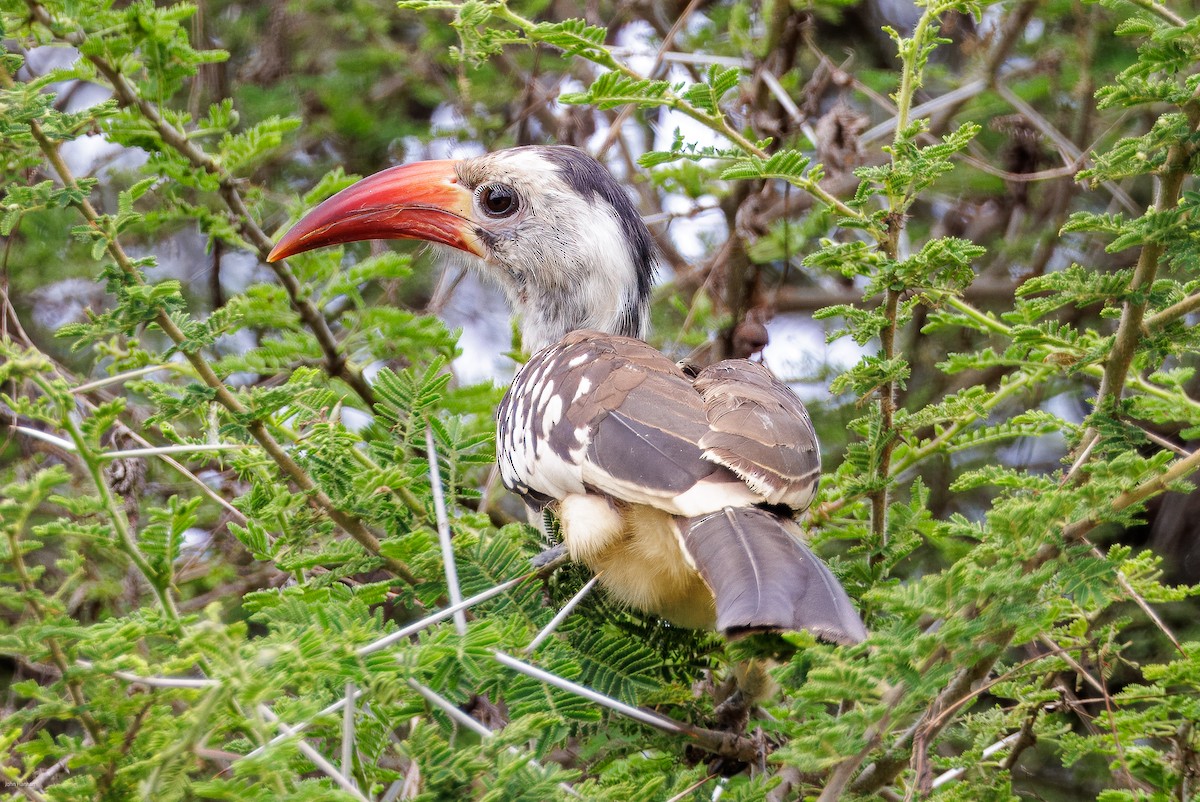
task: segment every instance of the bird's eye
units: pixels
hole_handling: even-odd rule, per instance
[[[517,194],[512,188],[502,184],[487,184],[480,188],[478,195],[480,207],[489,217],[502,218],[510,216],[518,210],[519,204]]]

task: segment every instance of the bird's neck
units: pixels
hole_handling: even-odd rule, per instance
[[[592,306],[576,303],[575,299],[565,298],[557,294],[547,293],[538,301],[532,300],[522,305],[521,328],[523,347],[527,352],[532,353],[557,342],[570,332],[581,329],[595,329],[605,333],[645,339],[647,332],[648,315],[645,305],[623,301],[604,307]]]
[[[631,268],[628,272],[582,271],[573,286],[537,286],[530,284],[510,290],[514,307],[520,317],[523,347],[530,354],[558,341],[571,331],[582,329],[595,329],[605,333],[645,339],[648,332],[648,297],[636,282],[636,274]]]

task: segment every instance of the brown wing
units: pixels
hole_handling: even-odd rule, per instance
[[[704,457],[700,441],[710,430],[704,404],[687,377],[670,360],[641,340],[578,330],[533,357],[521,371],[498,412],[498,452],[505,485],[530,497],[562,498],[572,493],[597,492],[627,502],[650,505],[674,514],[699,515],[727,505],[751,504],[761,500],[730,470]]]
[[[637,340],[610,337],[581,341],[580,346],[589,350],[589,366],[584,374],[605,372],[606,376],[572,406],[567,416],[592,428],[586,456],[591,468],[588,472],[590,480],[608,486],[610,478],[619,484],[632,483],[657,495],[679,495],[713,473],[704,462],[697,442],[707,430],[703,407],[688,381],[668,359],[652,348]]]
[[[693,383],[702,398],[710,431],[698,440],[706,459],[731,469],[769,503],[785,505],[795,510],[805,509],[815,497],[821,470],[818,441],[807,412],[799,398],[762,365],[745,360],[726,360],[702,370]]]

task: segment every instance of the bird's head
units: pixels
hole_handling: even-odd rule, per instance
[[[476,257],[483,272],[501,283],[521,319],[525,347],[533,350],[556,341],[572,329],[587,328],[643,338],[654,262],[653,241],[628,195],[602,164],[576,148],[531,146],[511,149],[460,160],[427,161],[390,168],[363,179],[322,203],[285,234],[268,257],[270,262],[322,246],[372,239],[414,239],[447,245]]]

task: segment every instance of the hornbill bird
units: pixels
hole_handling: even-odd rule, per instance
[[[867,637],[863,623],[841,585],[803,542],[793,518],[814,499],[821,470],[816,435],[801,401],[759,363],[729,359],[690,375],[644,341],[655,254],[651,237],[626,192],[600,163],[575,147],[530,145],[460,160],[436,160],[397,166],[367,177],[319,205],[285,234],[268,258],[273,261],[317,247],[369,239],[416,239],[450,246],[473,256],[479,270],[501,283],[521,321],[522,344],[534,353],[517,375],[498,409],[497,457],[504,484],[538,511],[550,507],[559,519],[570,558],[587,565],[616,599],[684,627],[717,629],[730,638],[758,631],[806,630],[831,642],[854,643]]]

